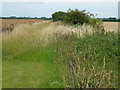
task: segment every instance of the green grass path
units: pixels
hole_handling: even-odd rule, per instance
[[[8,62],[3,62],[3,88],[9,88],[7,87],[12,88],[44,88],[51,87],[50,85],[51,81],[49,80],[52,80],[56,78],[56,76],[52,76],[50,72],[51,72],[51,68],[52,70],[56,67],[52,64],[45,63],[39,62],[40,63],[36,62],[18,62],[8,61],[10,62],[6,61]]]

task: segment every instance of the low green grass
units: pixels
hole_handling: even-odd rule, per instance
[[[10,88],[42,88],[47,88],[51,87],[51,83],[53,83],[55,81],[59,81],[59,76],[57,68],[58,68],[55,64],[53,60],[54,60],[55,54],[52,49],[53,47],[49,45],[50,46],[36,48],[32,48],[23,52],[19,53],[10,59],[9,56],[5,57],[5,60],[3,55],[3,59],[3,88],[9,87]],[[53,87],[59,87],[59,85],[55,86]]]

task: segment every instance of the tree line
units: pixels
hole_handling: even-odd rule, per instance
[[[42,17],[38,18],[40,17],[13,17],[9,16],[11,17],[0,17],[0,19],[38,19],[47,20],[51,20],[53,18]]]

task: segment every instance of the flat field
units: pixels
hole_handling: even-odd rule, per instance
[[[120,22],[104,22],[104,25],[103,23],[105,30],[110,31],[118,32],[118,23],[120,23]]]
[[[35,19],[0,19],[0,20],[2,24],[2,31],[7,31],[8,30],[9,32],[9,27],[10,29],[11,25],[13,25],[13,29],[16,25],[21,24],[32,24],[36,22],[41,22],[45,20]]]

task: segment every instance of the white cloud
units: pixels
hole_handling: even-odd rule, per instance
[[[119,0],[1,0],[1,2],[119,2]]]

